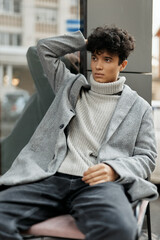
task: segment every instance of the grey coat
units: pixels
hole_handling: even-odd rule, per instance
[[[40,40],[38,44],[38,53],[46,74],[53,90],[56,95],[55,99],[30,140],[17,157],[11,167],[0,179],[0,184],[11,185],[29,183],[46,178],[54,174],[61,164],[65,157],[67,150],[66,138],[69,124],[72,118],[76,116],[75,107],[81,88],[88,90],[90,86],[84,76],[80,74],[76,75],[72,74],[58,58],[64,54],[74,52],[85,48],[85,42],[81,31],[68,35]],[[154,199],[157,197],[157,192],[156,187],[145,179],[149,177],[155,166],[156,151],[155,142],[154,129],[152,117],[152,110],[149,104],[134,91],[125,85],[115,110],[111,119],[106,133],[100,149],[97,155],[97,163],[104,162],[110,165],[120,176],[117,183],[126,185],[132,202],[143,198]]]

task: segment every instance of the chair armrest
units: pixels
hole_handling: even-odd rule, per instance
[[[144,220],[145,215],[146,213],[147,207],[149,203],[150,202],[146,200],[142,200],[138,202],[136,206],[135,206],[133,210],[134,212],[134,214],[137,220],[138,231],[138,235],[140,235],[142,228]]]

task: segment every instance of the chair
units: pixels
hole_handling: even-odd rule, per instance
[[[85,239],[85,238],[84,234],[80,232],[80,231],[77,227],[73,218],[71,215],[63,215],[57,217],[51,218],[39,223],[32,226],[30,227],[28,231],[23,232],[23,239],[25,240],[29,239],[31,240],[36,238],[34,237],[38,237],[37,240],[51,240],[49,239],[56,240],[67,240],[76,239],[81,240]],[[139,236],[140,236],[144,219],[144,218],[146,214],[147,224],[148,236],[148,240],[152,240],[151,233],[150,213],[150,209],[149,202],[145,200],[143,200],[139,202],[138,203],[133,209],[135,216],[137,219],[138,231],[137,240],[138,240]]]
[[[51,218],[39,223],[32,226],[31,227],[28,231],[24,232],[23,233],[24,239],[34,239],[34,237],[39,236],[41,240],[45,239],[45,237],[52,237],[48,239],[53,239],[55,240],[60,238],[61,239],[74,239],[81,240],[85,238],[84,234],[80,232],[75,223],[75,221],[71,215],[63,215],[57,217]]]
[[[27,57],[28,65],[34,84],[36,91],[31,97],[21,115],[19,119],[18,119],[14,128],[9,136],[1,140],[0,141],[0,149],[1,165],[0,174],[4,173],[8,170],[19,153],[28,142],[40,122],[54,99],[55,96],[47,78],[44,72],[38,56],[36,47],[30,47],[27,52]],[[65,64],[67,68],[69,68],[72,73],[77,73],[77,69],[73,58],[71,59],[68,57],[61,57],[61,59]]]
[[[48,81],[48,80],[43,71],[43,69],[38,57],[36,47],[30,47],[27,52],[27,59],[29,68],[35,87],[35,93],[31,97],[22,113],[10,135],[0,141],[1,149],[1,174],[5,173],[10,167],[16,157],[23,148],[28,142],[40,122],[54,99],[54,94]]]
[[[152,240],[151,228],[150,213],[150,203],[146,200],[142,200],[144,201],[138,202],[137,206],[136,204],[136,208],[134,210],[135,217],[137,218],[138,233],[137,240],[140,235],[142,230],[144,219],[145,215],[146,217],[146,224],[148,235],[148,240]]]

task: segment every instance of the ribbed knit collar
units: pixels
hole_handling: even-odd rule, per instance
[[[126,80],[126,78],[122,76],[123,77],[119,77],[119,79],[117,81],[108,83],[102,83],[96,82],[93,78],[92,74],[91,73],[90,79],[91,91],[101,94],[106,95],[110,95],[115,94],[122,91],[123,90],[123,86]]]

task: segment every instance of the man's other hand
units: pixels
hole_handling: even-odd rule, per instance
[[[100,183],[114,181],[118,178],[118,174],[116,173],[112,167],[104,163],[99,163],[101,164],[97,164],[89,168],[88,169],[88,170],[84,172],[82,180],[86,183],[90,185],[94,185]]]

